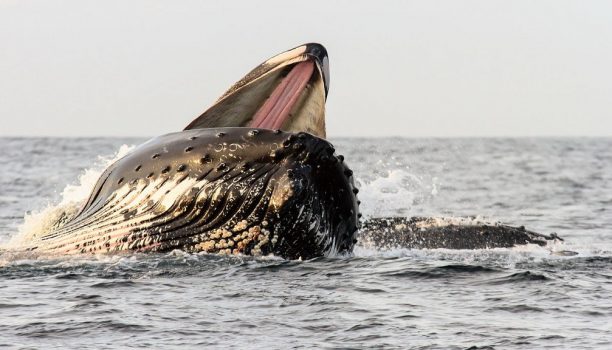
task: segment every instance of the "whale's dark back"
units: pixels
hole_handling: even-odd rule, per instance
[[[219,128],[190,130],[157,137],[140,146],[105,170],[82,209],[54,231],[39,236],[34,248],[57,252],[108,252],[124,250],[168,251],[174,249],[228,253],[263,254],[273,253],[288,258],[306,258],[352,250],[358,225],[358,207],[351,172],[329,142],[306,133],[292,134],[279,131],[245,128]]]

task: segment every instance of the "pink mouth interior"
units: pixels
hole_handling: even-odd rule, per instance
[[[274,90],[269,97],[256,113],[253,118],[250,127],[270,129],[279,129],[287,119],[291,111],[298,100],[301,93],[309,81],[314,69],[314,63],[311,61],[305,61],[295,65],[288,74]]]

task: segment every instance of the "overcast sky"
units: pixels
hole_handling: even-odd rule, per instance
[[[96,1],[0,0],[0,135],[105,136],[151,136],[181,130],[249,70],[272,55],[306,42],[319,42],[326,46],[330,54],[331,81],[327,107],[328,136],[562,136],[567,135],[612,136],[612,1],[455,1],[260,1]]]

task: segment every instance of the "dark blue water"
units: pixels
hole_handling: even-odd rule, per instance
[[[544,233],[557,232],[566,242],[555,246],[471,251],[427,250],[385,250],[359,245],[353,255],[302,261],[288,261],[273,257],[262,258],[191,255],[180,252],[160,255],[125,255],[42,258],[9,252],[0,253],[0,348],[69,348],[94,349],[135,347],[146,348],[395,348],[442,349],[491,348],[501,349],[552,348],[610,349],[612,340],[612,139],[339,139],[333,141],[359,178],[361,206],[366,216],[396,215],[473,216],[502,221]],[[124,144],[138,144],[140,139],[2,139],[0,146],[0,243],[21,237],[47,221],[57,204],[82,200],[105,162],[97,156],[111,157]],[[579,253],[572,257],[550,254],[564,249]],[[32,211],[24,227],[24,213]]]

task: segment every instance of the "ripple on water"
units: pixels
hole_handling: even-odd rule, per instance
[[[555,231],[567,241],[550,249],[538,247],[472,251],[424,250],[379,250],[358,245],[354,255],[291,262],[276,258],[229,257],[181,253],[87,257],[48,257],[0,252],[0,347],[101,349],[106,348],[337,348],[494,349],[556,348],[611,349],[610,319],[612,312],[612,248],[610,237],[612,218],[608,213],[612,188],[612,140],[602,139],[343,139],[333,140],[358,178],[363,215],[481,216],[546,233]],[[138,144],[141,140],[107,139],[0,139],[0,164],[12,164],[0,169],[0,241],[6,242],[23,220],[23,213],[79,196],[95,180],[97,168],[89,169],[100,154],[113,155],[122,144]],[[550,255],[563,250],[577,251],[577,256]],[[89,175],[74,183],[80,174]]]

